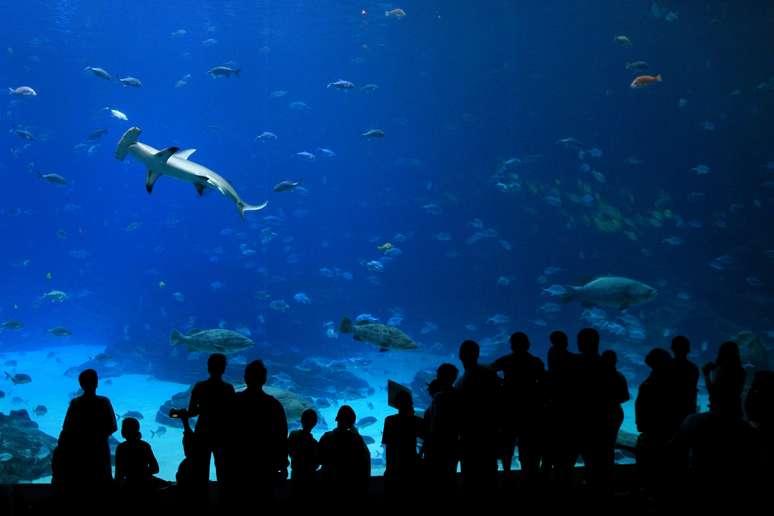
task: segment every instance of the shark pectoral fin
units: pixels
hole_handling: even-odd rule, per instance
[[[180,148],[172,146],[157,152],[154,156],[155,159],[159,160],[163,163],[166,163],[169,158],[180,150],[178,149]]]
[[[196,152],[196,149],[184,149],[174,154],[176,158],[177,157],[181,159],[189,159],[190,156],[195,152]]]
[[[161,175],[161,174],[154,173],[151,169],[148,169],[146,180],[146,190],[149,194],[152,193],[154,185],[157,180]]]
[[[194,183],[194,185],[199,196],[203,196],[205,191],[206,185],[202,183]]]

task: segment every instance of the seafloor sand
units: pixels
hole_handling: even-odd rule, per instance
[[[32,383],[16,386],[6,379],[0,383],[0,388],[7,394],[0,402],[0,411],[7,413],[11,410],[26,409],[44,432],[58,437],[71,394],[78,389],[77,379],[63,375],[64,371],[105,350],[98,347],[68,346],[31,351],[0,354],[0,363],[15,359],[18,363],[15,367],[4,367],[10,373],[25,373],[31,375]],[[150,433],[161,426],[154,420],[159,407],[174,394],[185,390],[188,385],[161,381],[145,375],[126,375],[100,381],[98,393],[110,397],[117,415],[121,415],[130,410],[143,413],[142,428],[143,436],[152,446],[160,465],[160,478],[174,480],[177,467],[182,458],[182,430],[167,426],[164,435],[155,436]],[[369,446],[372,458],[382,458],[381,433],[384,418],[396,412],[387,405],[386,382],[387,378],[409,385],[418,370],[435,367],[444,361],[453,361],[452,357],[414,353],[368,353],[371,365],[352,370],[375,388],[375,393],[368,398],[355,400],[339,400],[331,407],[317,410],[331,429],[335,424],[335,415],[339,404],[348,403],[354,408],[359,419],[365,416],[376,416],[377,423],[361,429],[361,433],[372,437],[376,442]],[[634,402],[624,404],[625,418],[622,430],[636,432],[634,421]],[[45,405],[49,412],[42,416],[35,415],[32,410],[38,405]],[[383,465],[371,468],[374,475],[383,473]],[[318,439],[325,429],[319,426],[314,432]],[[636,388],[630,387],[632,399],[636,397]],[[50,476],[37,480],[46,483]],[[55,357],[47,357],[50,351],[56,353]],[[114,436],[121,441],[119,431]],[[214,479],[214,466],[210,473]],[[707,403],[703,398],[702,407]]]

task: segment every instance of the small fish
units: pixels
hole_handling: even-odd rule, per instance
[[[703,164],[699,164],[692,168],[690,170],[694,172],[698,175],[704,175],[708,174],[712,171],[711,170],[709,166]]]
[[[315,155],[307,151],[303,151],[296,153],[296,155],[308,161],[313,161],[317,158],[316,157]]]
[[[301,180],[297,181],[285,180],[277,184],[273,187],[273,191],[277,192],[281,192],[292,191],[301,184]]]
[[[212,68],[207,72],[210,76],[214,78],[221,77],[230,77],[233,75],[240,78],[240,69],[236,68],[232,68],[227,66],[217,66]]]
[[[355,85],[352,82],[341,79],[327,84],[327,88],[333,87],[337,89],[354,89]]]
[[[41,417],[46,415],[48,411],[47,407],[43,405],[38,405],[33,409],[33,413],[37,416]]]
[[[384,131],[380,129],[370,129],[365,132],[361,134],[361,137],[370,138],[383,138],[385,135]]]
[[[332,158],[336,156],[336,154],[333,150],[326,148],[317,148],[318,151],[323,155],[328,158]]]
[[[255,141],[260,141],[264,142],[269,141],[273,141],[277,140],[277,135],[271,132],[265,131],[255,137]]]
[[[367,84],[362,87],[362,90],[367,91],[374,91],[378,89],[379,87],[378,85],[374,84]]]
[[[160,437],[166,434],[166,427],[162,426],[159,426],[155,431],[151,431],[151,437]]]
[[[127,115],[120,111],[109,107],[105,107],[104,109],[110,112],[111,116],[117,119],[124,121],[128,121],[128,119]]]
[[[0,454],[0,463],[10,462],[9,461],[15,457],[10,453],[8,452],[3,452],[1,453]]]
[[[385,242],[384,244],[377,246],[377,250],[382,251],[380,252],[386,253],[393,249],[393,244],[389,242]]]
[[[649,68],[649,64],[645,61],[634,61],[626,64],[624,69],[638,72],[646,70]]]
[[[24,140],[29,141],[37,141],[37,138],[30,131],[23,129],[15,128],[10,131],[15,134]]]
[[[5,372],[6,377],[13,383],[16,385],[27,384],[32,381],[31,377],[27,374],[19,373],[12,375],[7,372]]]
[[[96,76],[105,80],[112,80],[112,75],[102,68],[88,66],[84,68],[84,71],[88,71],[93,73]]]
[[[101,128],[92,132],[87,136],[87,140],[90,141],[94,141],[98,140],[108,132],[108,128]]]
[[[638,76],[631,82],[630,87],[632,89],[640,89],[648,86],[654,83],[663,81],[661,74],[658,74],[654,76],[648,75],[642,75]]]
[[[399,8],[395,8],[390,10],[385,11],[385,16],[388,17],[398,18],[398,19],[402,18],[406,16],[406,12],[403,9]]]
[[[9,88],[9,95],[14,96],[37,96],[37,92],[32,88],[28,86],[20,86],[16,88]]]
[[[49,328],[48,332],[55,336],[62,337],[71,336],[72,332],[66,328],[62,327],[55,327],[50,329]]]
[[[124,86],[134,87],[138,88],[143,86],[140,80],[134,77],[129,76],[127,77],[118,79],[120,83]]]
[[[361,418],[355,425],[359,428],[365,428],[374,424],[377,422],[377,418],[376,418],[372,416],[368,416]]]
[[[0,323],[0,328],[4,330],[16,330],[20,329],[24,327],[23,323],[14,320],[10,320],[2,323]]]
[[[66,179],[62,176],[58,174],[53,173],[45,174],[38,172],[38,176],[42,179],[48,182],[53,184],[66,186],[68,183]]]
[[[627,47],[632,45],[632,43],[629,37],[625,35],[618,35],[614,37],[614,42],[618,43],[618,44],[623,46],[627,46]]]

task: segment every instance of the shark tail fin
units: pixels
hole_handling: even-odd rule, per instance
[[[568,303],[573,301],[577,296],[578,291],[578,287],[573,286],[569,285],[562,285],[565,291],[557,296],[559,300],[563,303]]]
[[[142,131],[139,127],[130,127],[122,136],[117,146],[115,154],[117,159],[123,161],[127,154],[130,146],[136,144],[139,136]]]
[[[245,212],[250,211],[258,211],[264,209],[268,205],[268,201],[262,203],[258,205],[251,205],[241,201],[237,205],[240,212],[241,217],[244,218]]]
[[[8,87],[9,93],[9,95],[13,95],[15,91],[14,88]]]

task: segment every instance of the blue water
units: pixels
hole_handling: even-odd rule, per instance
[[[101,350],[116,358],[111,371],[122,389],[106,388],[116,408],[148,382],[166,382],[159,402],[186,388],[207,357],[170,347],[170,331],[221,327],[248,332],[257,345],[233,360],[229,373],[238,381],[244,361],[266,358],[270,370],[291,370],[308,356],[330,361],[364,358],[369,365],[344,365],[374,388],[373,394],[354,400],[329,396],[333,404],[356,402],[359,415],[387,413],[383,388],[388,376],[410,384],[417,370],[455,359],[458,344],[468,337],[480,341],[484,362],[507,352],[507,336],[518,329],[530,333],[534,353],[544,357],[549,332],[560,327],[571,334],[591,323],[602,332],[602,347],[616,349],[633,391],[646,373],[641,361],[645,351],[682,332],[692,339],[697,363],[710,359],[722,341],[745,329],[755,332],[766,347],[772,344],[774,149],[769,121],[774,110],[774,71],[770,60],[773,11],[762,2],[740,5],[724,2],[625,2],[372,2],[101,2],[93,1],[3,3],[0,72],[3,86],[35,88],[37,97],[5,97],[0,136],[0,232],[2,236],[0,321],[19,320],[25,327],[0,333],[0,356],[8,373],[30,373],[33,383],[15,386],[4,379],[0,410],[32,409],[48,391],[42,377],[77,368]],[[132,125],[143,129],[139,140],[155,147],[197,148],[191,159],[226,176],[246,202],[270,205],[241,219],[233,203],[213,190],[200,199],[191,185],[163,176],[150,196],[144,191],[145,168],[131,157],[120,163],[113,155],[118,138]],[[579,285],[604,274],[630,277],[659,289],[656,299],[623,312],[609,307],[595,313],[577,303],[562,304],[543,291],[553,285]],[[419,345],[420,351],[379,353],[376,348],[335,332],[342,317],[363,313],[399,324]],[[661,74],[664,81],[636,91],[626,62],[647,60],[650,74]],[[70,391],[64,389],[39,423],[56,436]],[[240,77],[211,78],[206,70],[225,63],[240,69]],[[300,179],[306,191],[272,192],[278,181]],[[41,357],[54,348],[63,359],[59,367],[41,366]],[[58,187],[39,178],[38,173],[60,173],[70,185]],[[50,290],[64,291],[69,298],[61,304],[39,299]],[[108,82],[82,69],[101,66],[115,77]],[[354,82],[352,91],[325,87],[340,78]],[[123,87],[115,78],[139,77],[142,88]],[[385,132],[383,139],[365,139],[360,134],[375,127]],[[47,329],[66,326],[73,336],[55,337]],[[403,7],[405,18],[385,17],[385,10]],[[264,130],[277,134],[277,141],[254,141]],[[50,384],[78,387],[71,374]],[[106,106],[127,114],[128,122],[110,117]],[[98,142],[85,139],[101,127],[109,130]],[[387,242],[399,250],[387,256],[376,248]],[[26,142],[13,129],[29,130],[36,140]],[[153,405],[142,424],[155,429]],[[180,441],[170,432],[166,446],[177,451]],[[570,148],[556,142],[569,136],[581,143]],[[279,299],[290,305],[284,312],[269,307]],[[317,155],[311,163],[296,155],[303,150]],[[368,270],[372,259],[382,262],[382,272]],[[630,47],[613,41],[626,34]],[[311,304],[293,300],[303,292]]]

